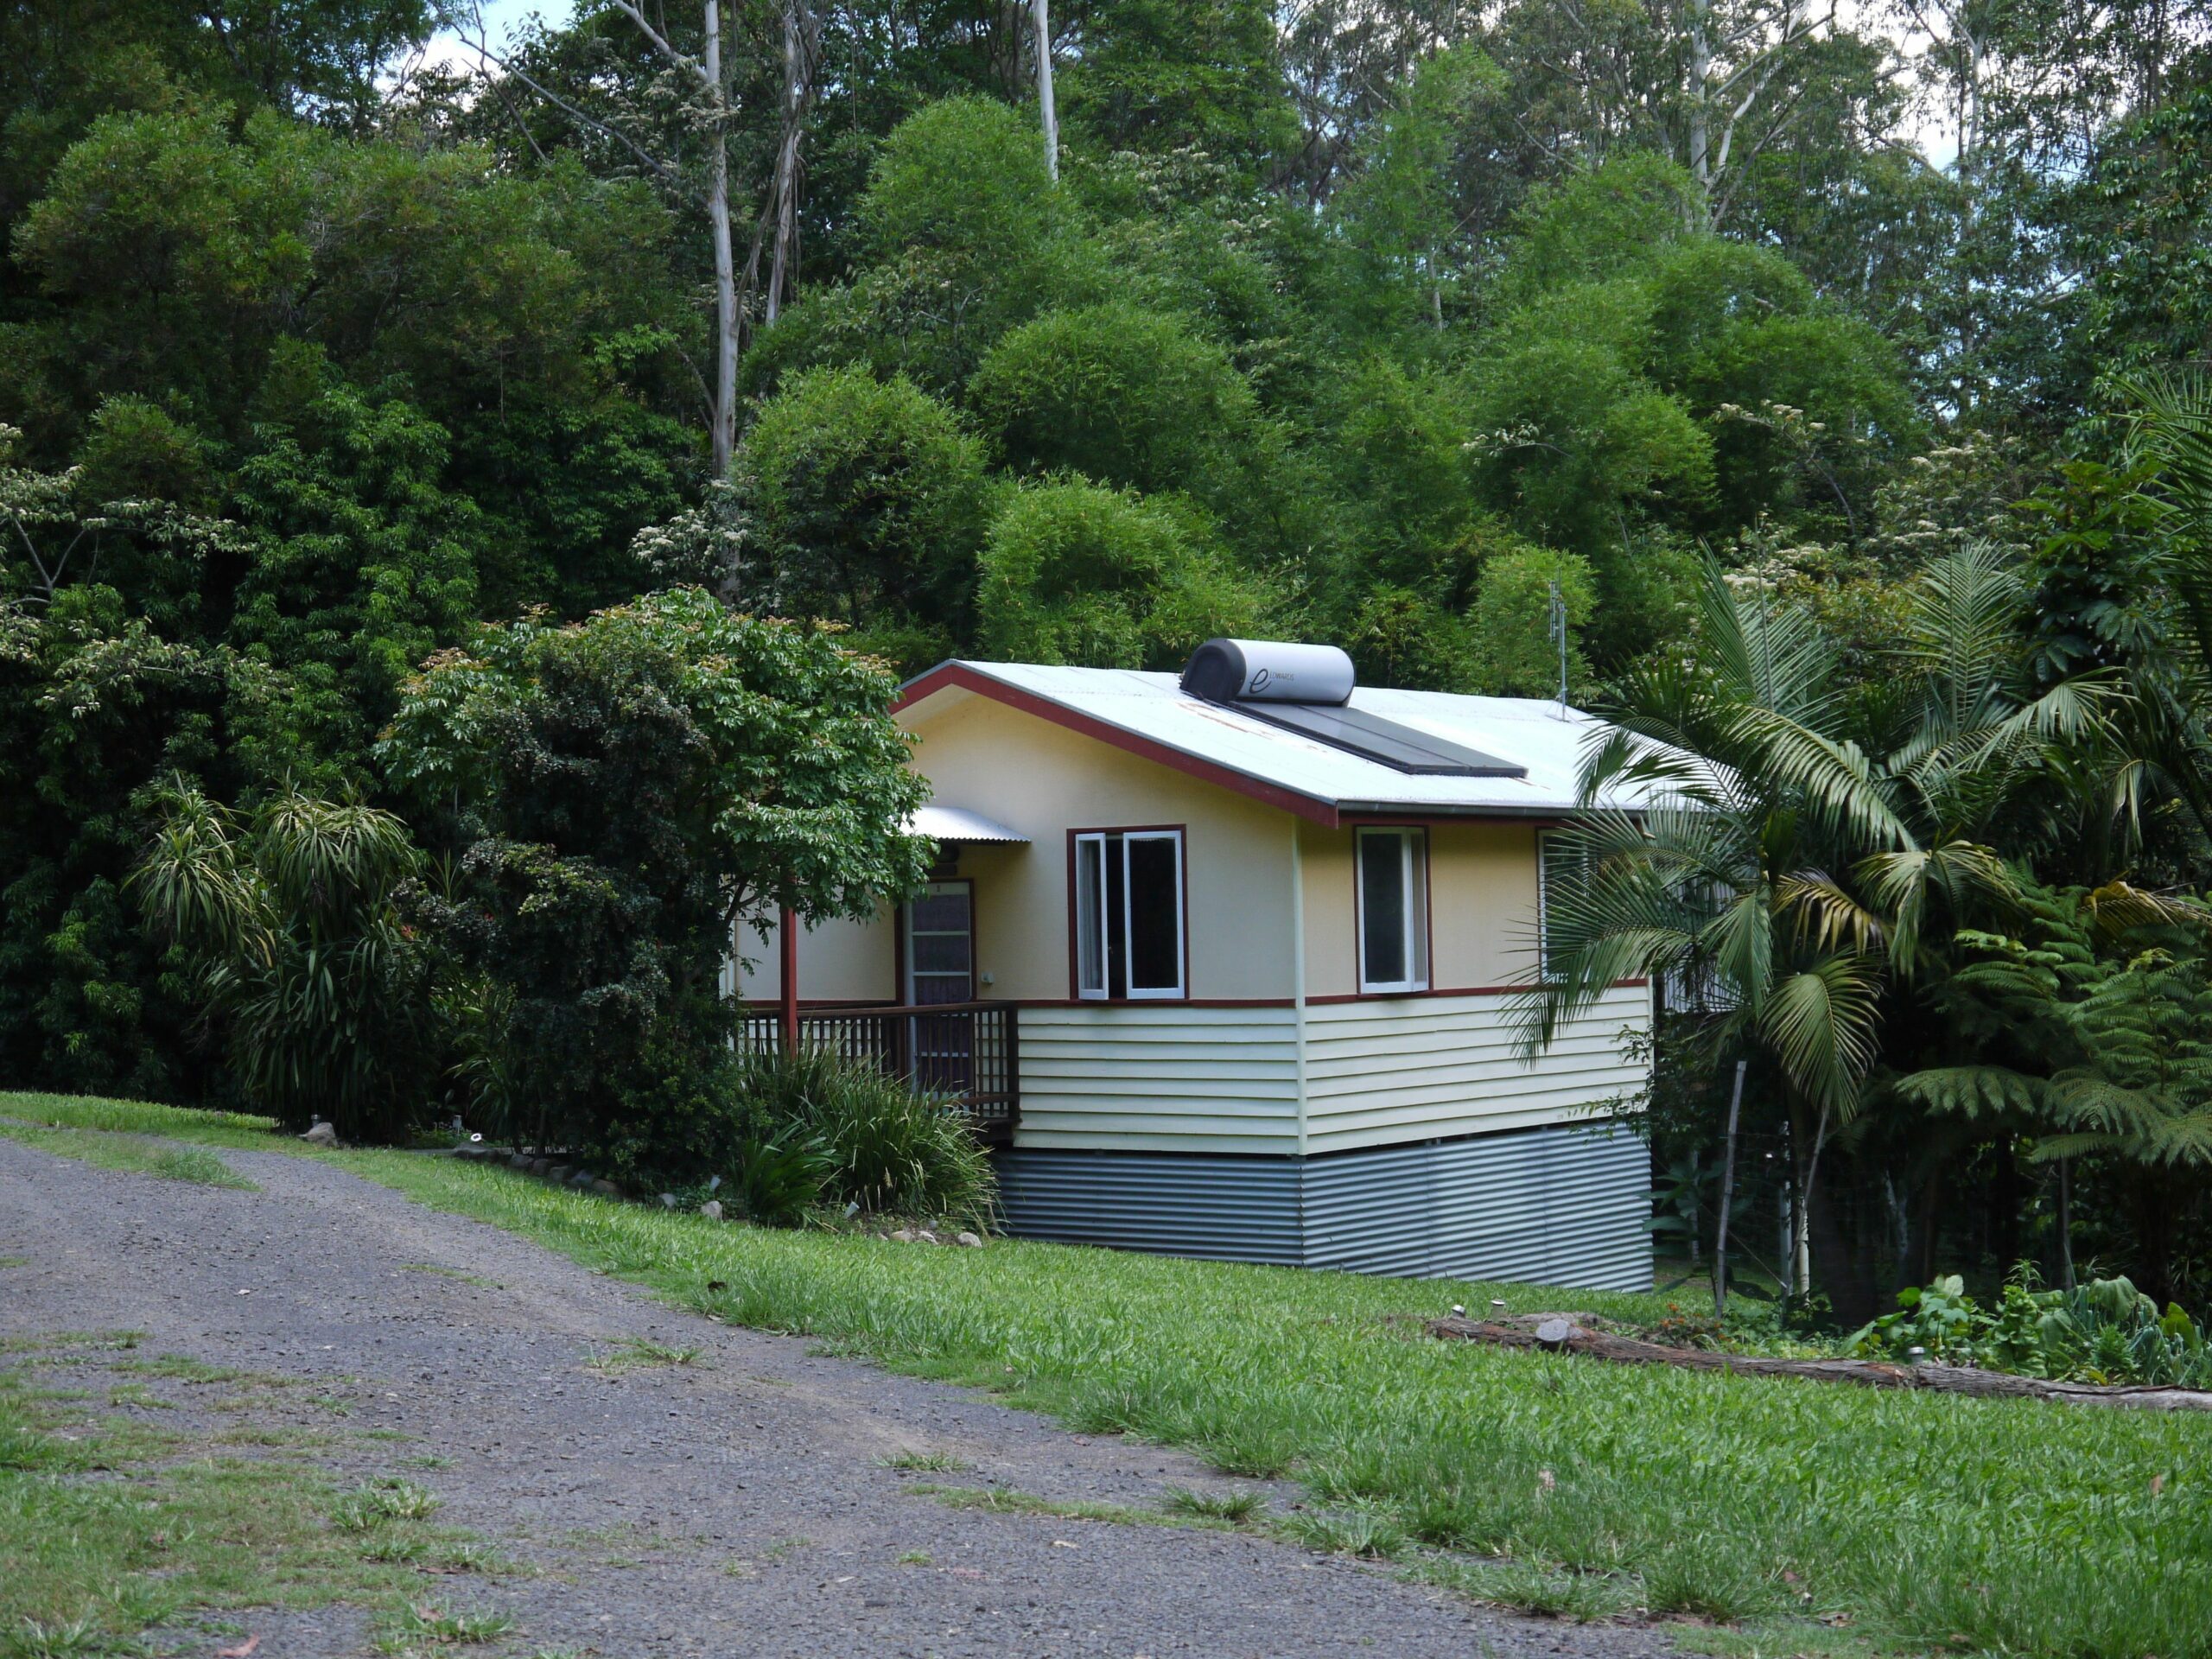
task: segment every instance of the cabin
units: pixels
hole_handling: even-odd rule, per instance
[[[1598,1110],[1645,1087],[1650,990],[1624,982],[1532,1058],[1516,1050],[1510,1007],[1542,950],[1547,833],[1575,808],[1579,756],[1599,721],[1563,703],[1357,687],[1349,658],[1332,647],[1217,639],[1176,674],[967,661],[945,662],[903,686],[895,708],[932,795],[912,827],[940,849],[928,886],[868,920],[739,938],[725,983],[746,1004],[747,1040],[829,1045],[957,1097],[995,1148],[1006,1227],[1016,1235],[1205,1257],[1408,1275],[1517,1280],[1630,1290],[1650,1287],[1648,1150]]]

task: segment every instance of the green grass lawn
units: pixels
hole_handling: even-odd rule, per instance
[[[1503,1295],[1516,1312],[1563,1306],[1645,1320],[1662,1311],[1654,1298],[1554,1289],[1408,1281],[1187,1262],[1007,1241],[981,1251],[924,1248],[849,1236],[757,1230],[550,1189],[505,1171],[392,1151],[326,1154],[429,1205],[480,1217],[730,1322],[801,1333],[912,1373],[989,1387],[1085,1432],[1127,1431],[1192,1449],[1225,1471],[1296,1476],[1324,1513],[1312,1535],[1400,1554],[1413,1570],[1504,1600],[1592,1613],[1624,1607],[1706,1616],[1740,1628],[1701,1635],[1700,1644],[1764,1654],[1859,1646],[2167,1659],[2212,1656],[2212,1420],[1629,1368],[1435,1342],[1421,1336],[1416,1317]],[[0,1095],[0,1114],[240,1146],[258,1138],[251,1128],[168,1109]]]

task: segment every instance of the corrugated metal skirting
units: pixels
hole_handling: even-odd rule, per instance
[[[1300,1263],[1300,1160],[1285,1157],[1021,1149],[1001,1153],[997,1160],[1001,1200],[1008,1230],[1016,1235],[1211,1259],[1294,1265]]]
[[[1207,1258],[1344,1269],[1400,1276],[1530,1281],[1591,1288],[1642,1290],[1651,1287],[1648,1149],[1635,1135],[1614,1127],[1576,1124],[1303,1159],[1021,1149],[1001,1154],[998,1168],[1007,1228],[1017,1235]]]

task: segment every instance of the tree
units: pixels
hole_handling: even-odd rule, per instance
[[[1586,684],[1588,672],[1578,635],[1590,620],[1596,596],[1590,565],[1579,556],[1545,548],[1500,551],[1484,563],[1470,616],[1473,687],[1488,695],[1532,697],[1555,696]],[[1568,632],[1562,642],[1554,629],[1554,599]]]
[[[397,1141],[422,1122],[433,1101],[437,1043],[429,956],[400,912],[400,892],[418,870],[419,855],[396,816],[362,805],[280,793],[245,815],[225,810],[189,784],[168,790],[157,832],[130,880],[150,926],[177,945],[191,967],[193,992],[208,1027],[221,1033],[232,1073],[248,1101],[295,1130],[322,1114],[346,1140]]]
[[[219,1085],[219,1071],[188,1038],[192,1012],[182,981],[162,966],[163,950],[147,935],[124,887],[151,832],[158,780],[182,772],[221,799],[251,797],[276,787],[287,774],[315,782],[325,762],[302,742],[295,685],[280,671],[222,645],[163,639],[123,595],[100,582],[63,587],[48,607],[25,608],[0,601],[0,1035],[16,1076],[41,1087],[188,1100]]]
[[[738,363],[753,325],[753,296],[765,294],[764,322],[773,323],[795,278],[801,146],[820,60],[820,22],[808,0],[783,0],[780,10],[782,71],[779,134],[770,181],[741,278],[737,264],[730,204],[729,130],[736,110],[732,75],[725,62],[722,0],[703,0],[696,52],[685,48],[658,11],[652,16],[630,0],[609,0],[610,5],[633,26],[672,79],[680,127],[704,138],[704,181],[692,186],[678,155],[647,142],[634,115],[622,111],[612,120],[595,115],[537,76],[523,54],[494,54],[478,0],[438,7],[442,16],[472,45],[479,58],[578,122],[615,143],[662,184],[676,190],[691,187],[707,220],[714,275],[713,377],[709,423],[715,474],[726,474],[734,448],[738,422]],[[765,290],[759,284],[764,241],[769,249],[770,270]]]
[[[1956,938],[1961,964],[1932,988],[1939,1009],[1958,1034],[1954,1063],[1918,1071],[1898,1080],[1899,1093],[1931,1110],[2018,1126],[2035,1135],[2033,1160],[2049,1166],[2102,1159],[2122,1166],[2145,1278],[2162,1299],[2178,1288],[2171,1217],[2187,1209],[2190,1188],[2212,1164],[2212,1051],[2203,1039],[2212,1009],[2202,932],[2210,918],[2200,906],[2114,882],[2097,889],[2050,889],[2024,880],[2002,931],[1964,930]],[[2062,1240],[2062,1261],[2071,1262],[2070,1243]]]
[[[1250,392],[1219,347],[1193,334],[1179,319],[1113,302],[1079,309],[1051,311],[1007,334],[988,353],[968,385],[969,402],[1014,470],[1029,474],[1071,469],[1102,482],[1148,491],[1179,488],[1202,494],[1220,492],[1251,451],[1255,414]]]
[[[1075,479],[1052,479],[1033,483],[1008,495],[991,524],[982,556],[978,614],[982,648],[1006,659],[1095,666],[1164,669],[1178,665],[1206,638],[1254,633],[1263,613],[1264,594],[1205,543],[1201,525],[1168,505]]]
[[[921,882],[932,852],[904,829],[924,790],[906,763],[906,739],[888,717],[892,678],[816,625],[734,615],[701,589],[674,589],[561,626],[533,621],[485,627],[470,650],[436,656],[411,683],[378,753],[394,787],[444,819],[459,851],[457,894],[442,912],[442,931],[466,969],[487,977],[499,1027],[486,1040],[513,1068],[507,1092],[531,1104],[535,1140],[580,1147],[637,1174],[664,1167],[683,1137],[672,1126],[727,1064],[732,1013],[719,988],[721,965],[749,929],[785,911],[803,924],[868,913]]]
[[[1913,590],[1911,615],[1872,721],[1846,698],[1829,642],[1804,610],[1732,592],[1718,569],[1707,569],[1694,654],[1654,659],[1630,673],[1609,714],[1619,728],[1585,760],[1583,798],[1649,792],[1654,807],[1591,812],[1566,834],[1560,855],[1584,872],[1548,907],[1542,974],[1523,1004],[1525,1040],[1536,1046],[1620,979],[1666,977],[1699,990],[1714,1053],[1757,1052],[1784,1090],[1793,1150],[1798,1284],[1806,1282],[1815,1176],[1833,1131],[1858,1116],[1878,1058],[1885,996],[1939,968],[1929,944],[2012,887],[1989,842],[2037,803],[2109,794],[2056,762],[2103,736],[2095,687],[2069,681],[2035,693],[2020,620],[2026,585],[1999,555],[1965,548],[1937,564]]]
[[[919,624],[944,633],[963,625],[985,512],[986,483],[982,448],[948,409],[902,377],[880,382],[863,368],[817,370],[800,375],[763,406],[738,455],[733,493],[757,570],[728,572],[728,590],[790,616],[832,616],[861,631]]]

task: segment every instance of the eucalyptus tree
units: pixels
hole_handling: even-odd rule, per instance
[[[755,326],[773,322],[796,289],[802,146],[822,60],[822,20],[810,0],[781,0],[772,24],[752,16],[762,8],[730,3],[728,21],[754,23],[751,41],[726,41],[725,0],[702,0],[696,35],[671,26],[662,8],[645,9],[627,0],[604,0],[597,11],[626,21],[660,70],[637,86],[620,86],[611,106],[606,77],[587,77],[585,86],[564,88],[525,51],[493,51],[480,0],[432,0],[442,21],[461,37],[495,81],[491,90],[505,104],[503,77],[609,143],[663,188],[692,200],[706,219],[713,268],[714,321],[709,423],[715,473],[726,474],[735,443],[739,403],[738,360]],[[731,134],[741,111],[739,52],[750,48],[755,79],[772,60],[778,111],[772,162],[743,267],[739,266],[732,216]],[[686,153],[695,140],[701,153],[696,164]],[[765,284],[760,272],[764,251],[769,262]]]

